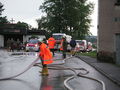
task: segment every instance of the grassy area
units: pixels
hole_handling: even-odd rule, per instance
[[[82,52],[76,54],[84,56],[89,56],[95,58],[97,57],[97,52],[96,51],[92,51],[90,52],[86,52],[80,53]]]

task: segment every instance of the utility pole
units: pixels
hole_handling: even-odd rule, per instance
[[[13,18],[10,20],[12,24],[13,24],[13,23],[15,20]]]

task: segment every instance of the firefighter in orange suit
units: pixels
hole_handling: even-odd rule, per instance
[[[56,42],[56,41],[52,35],[48,40],[48,46],[52,53],[53,53],[53,57],[55,54],[54,53],[54,49]]]
[[[52,54],[49,49],[47,45],[41,41],[38,43],[40,45],[40,49],[39,56],[41,60],[43,68],[42,69],[42,73],[41,71],[42,75],[48,75],[48,71],[47,64],[49,64],[53,63],[53,58]]]
[[[67,47],[67,43],[66,38],[64,35],[60,43],[60,50],[61,50],[63,55],[63,59],[66,58]]]

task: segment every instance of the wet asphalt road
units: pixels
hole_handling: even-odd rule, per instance
[[[49,69],[49,76],[40,76],[42,75],[38,72],[42,70],[41,69],[40,67],[35,66],[33,67],[23,74],[17,77],[10,80],[4,80],[0,81],[0,90],[67,90],[64,85],[64,80],[73,75],[75,74],[72,71],[68,70],[61,70]],[[36,53],[32,52],[28,54],[24,55],[10,55],[12,54],[5,51],[0,51],[0,79],[2,78],[9,77],[13,76],[21,72],[26,68],[37,58]],[[116,85],[106,78],[93,68],[78,58],[74,57],[67,60],[65,62],[61,60],[57,60],[57,59],[61,59],[61,54],[57,53],[56,54],[54,58],[55,60],[53,64],[54,65],[60,66],[62,69],[62,67],[79,68],[84,68],[88,70],[89,72],[86,76],[102,80],[105,84],[106,86],[106,90],[120,90],[120,87]],[[76,77],[68,82],[68,85],[75,90],[102,90],[102,85],[99,83],[95,81],[80,77]],[[84,73],[84,71],[76,70],[77,73],[81,72]],[[40,62],[39,60],[38,63]]]

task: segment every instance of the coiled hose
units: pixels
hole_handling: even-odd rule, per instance
[[[88,79],[96,81],[102,85],[102,90],[106,90],[105,83],[102,81],[98,79],[95,79],[96,78],[88,77],[88,76],[82,76],[87,74],[90,72],[85,69],[85,68],[70,68],[70,67],[63,67],[63,66],[59,66],[58,64],[54,64],[54,65],[48,65],[48,69],[52,69],[52,70],[71,70],[72,72],[74,72],[74,75],[70,77],[68,77],[67,79],[65,79],[64,84],[66,88],[69,90],[75,90],[68,85],[68,83],[71,80],[77,77],[87,78]],[[76,70],[84,70],[85,71],[85,73],[82,73],[82,72],[77,73]],[[43,67],[40,65],[40,63],[36,63],[35,66]],[[63,60],[67,60],[74,57],[69,57]],[[63,62],[62,64],[64,64]],[[74,56],[75,57],[75,56]],[[61,65],[61,64],[60,64]]]
[[[69,81],[79,76],[80,77],[81,77],[93,80],[98,82],[102,84],[103,88],[103,90],[106,90],[104,82],[100,80],[93,78],[85,76],[82,76],[87,74],[90,72],[83,68],[74,68],[66,67],[55,65],[48,65],[49,70],[50,69],[59,70],[70,70],[74,72],[74,75],[70,77],[67,78],[64,82],[65,87],[69,90],[74,90],[67,84],[68,82]],[[0,78],[0,80],[6,80],[14,78],[21,75],[22,74],[28,70],[33,66],[35,66],[33,65],[41,67],[38,62],[36,65],[36,63],[39,59],[39,57],[31,63],[24,71],[16,75],[9,77],[4,78]],[[85,73],[84,74],[80,72],[81,73],[76,74],[78,73],[74,70],[83,70],[87,72]],[[65,61],[71,58],[72,58],[74,57],[69,57],[65,59],[62,59]],[[64,63],[63,62],[63,64],[64,64]]]

